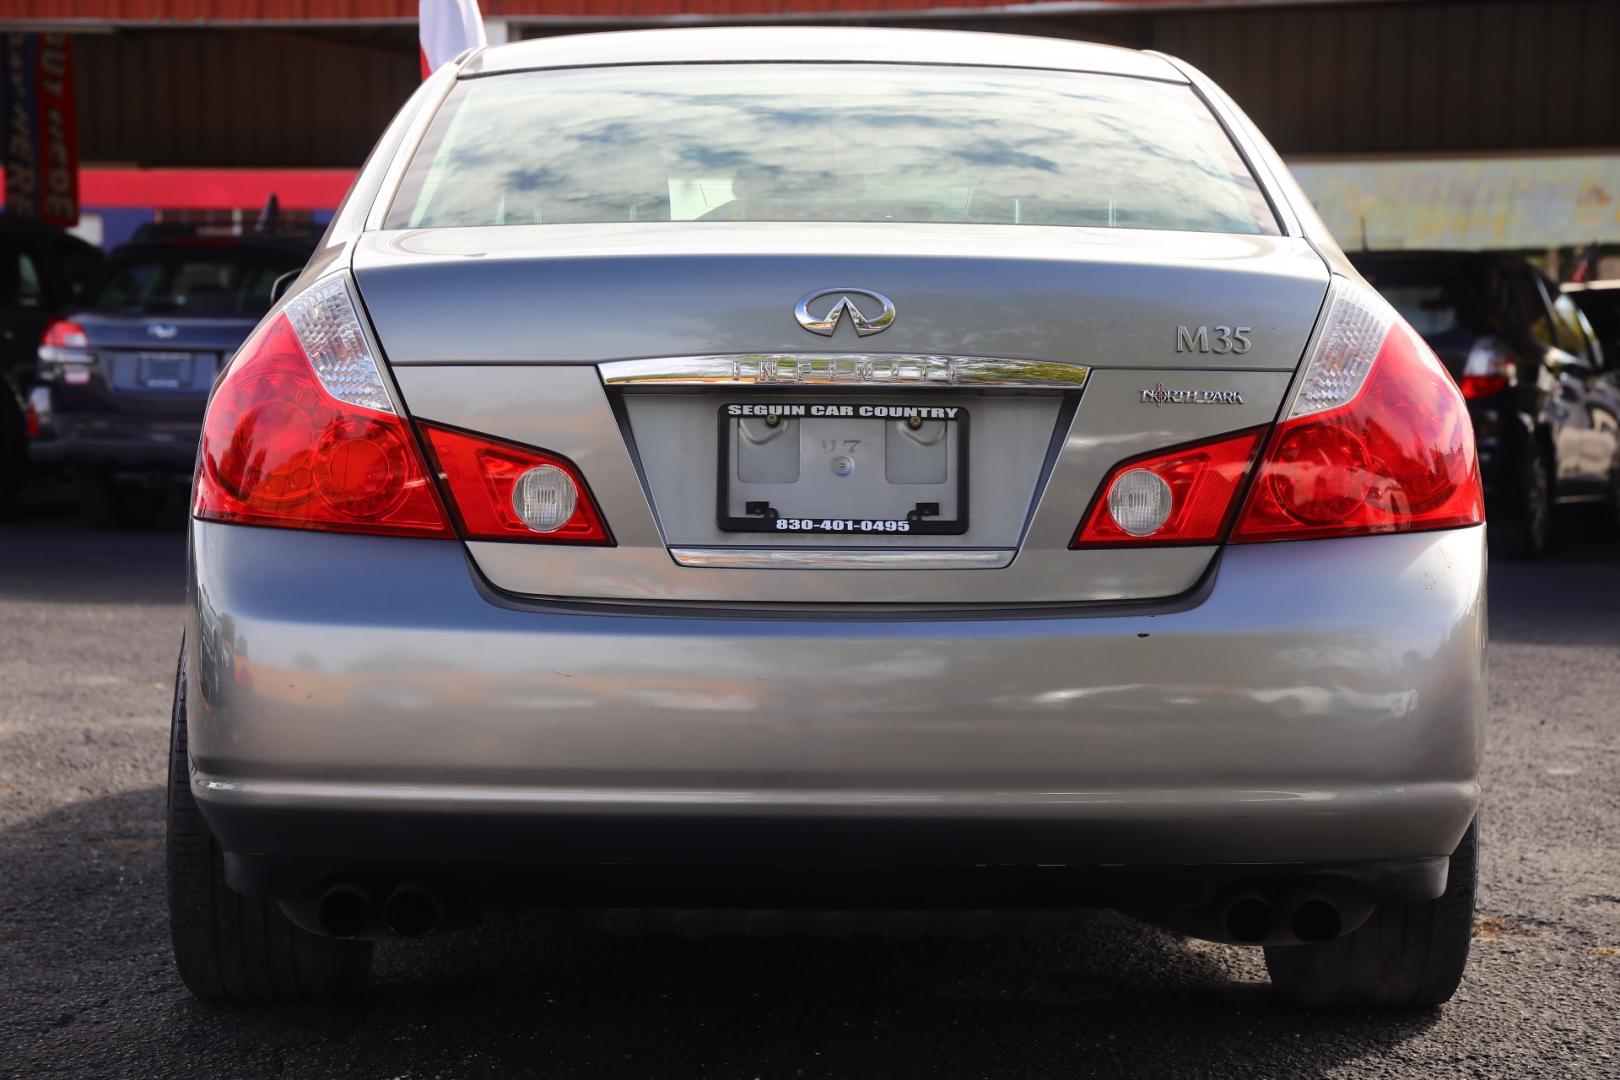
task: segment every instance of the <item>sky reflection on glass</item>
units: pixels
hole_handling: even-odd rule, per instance
[[[900,65],[763,64],[647,66],[513,74],[466,81],[456,88],[413,161],[388,217],[389,227],[688,220],[958,222],[1170,229],[1230,233],[1276,233],[1276,224],[1255,183],[1218,124],[1189,88],[1117,76]]]

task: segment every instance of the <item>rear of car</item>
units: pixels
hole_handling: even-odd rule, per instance
[[[28,432],[38,421],[28,413],[27,394],[34,381],[37,344],[44,330],[74,298],[104,258],[99,249],[61,231],[31,220],[0,212],[0,501],[16,493],[26,474]]]
[[[967,908],[989,918],[1112,904],[1201,937],[1267,946],[1278,988],[1297,1001],[1428,1004],[1450,996],[1465,960],[1483,704],[1484,528],[1472,432],[1457,388],[1431,351],[1343,262],[1259,136],[1203,77],[1166,58],[1061,42],[922,32],[737,30],[590,36],[483,51],[431,78],[381,141],[316,259],[230,363],[208,406],[193,497],[191,614],[177,687],[170,820],[171,909],[181,975],[204,996],[300,996],[351,986],[375,937],[449,929],[502,902],[636,910],[609,921],[737,930],[856,925],[907,933]],[[228,927],[262,919],[291,950],[269,956]],[[1403,957],[1372,961],[1359,942],[1412,928]]]
[[[90,510],[101,517],[140,516],[140,507],[161,499],[166,488],[191,477],[205,400],[218,373],[270,305],[273,282],[304,264],[311,248],[304,240],[181,238],[129,244],[115,252],[86,289],[82,301],[43,331],[38,348],[38,387],[30,400],[37,420],[31,456],[39,463],[71,467],[85,486]]]

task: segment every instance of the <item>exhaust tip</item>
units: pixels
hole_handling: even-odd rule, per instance
[[[354,937],[364,932],[370,924],[372,916],[372,905],[369,896],[357,886],[341,883],[330,888],[319,899],[316,910],[316,920],[323,932],[336,937]]]
[[[1271,905],[1260,896],[1247,896],[1236,901],[1227,909],[1225,922],[1229,934],[1238,942],[1249,944],[1263,942],[1271,935],[1274,924],[1274,917]]]
[[[1303,902],[1295,909],[1292,919],[1293,934],[1302,941],[1312,943],[1329,941],[1338,937],[1342,929],[1342,921],[1338,909],[1326,899],[1314,898]]]
[[[390,931],[401,937],[416,937],[431,933],[439,924],[442,913],[441,903],[430,890],[407,883],[399,886],[390,893],[384,905],[384,919]]]

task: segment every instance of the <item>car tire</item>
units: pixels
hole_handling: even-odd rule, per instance
[[[1450,858],[1447,886],[1441,897],[1427,902],[1381,904],[1360,928],[1334,941],[1315,944],[1265,947],[1265,958],[1276,995],[1287,1004],[1304,1007],[1420,1009],[1438,1006],[1449,1000],[1458,988],[1468,959],[1474,920],[1476,879],[1477,819]]]
[[[203,819],[191,791],[186,727],[184,646],[176,677],[169,766],[165,859],[172,948],[181,980],[194,995],[206,1000],[307,1001],[338,997],[363,984],[369,970],[372,942],[332,939],[311,933],[293,924],[273,900],[236,894],[226,883],[221,849]]]
[[[1596,532],[1601,536],[1612,538],[1620,535],[1620,460],[1617,460],[1611,470],[1608,496],[1601,505],[1595,508],[1595,518],[1593,524]]]
[[[1532,438],[1527,445],[1521,464],[1508,516],[1490,523],[1489,537],[1494,552],[1510,559],[1528,561],[1540,558],[1546,549],[1551,531],[1553,496],[1553,464],[1545,448],[1539,440]]]
[[[8,383],[0,376],[0,503],[7,502],[16,496],[26,479],[28,468],[28,455],[25,416],[20,410]]]

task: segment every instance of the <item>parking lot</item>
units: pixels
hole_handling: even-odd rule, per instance
[[[1272,1005],[1258,953],[1180,940],[1104,913],[1064,938],[908,941],[611,939],[541,912],[511,915],[499,933],[475,931],[379,947],[374,988],[362,999],[331,1007],[208,1007],[190,998],[172,971],[165,923],[160,826],[171,676],[182,617],[183,509],[175,505],[160,529],[101,533],[83,525],[65,494],[36,490],[0,522],[0,1075],[17,1076],[661,1076],[767,1077],[1258,1076],[1602,1076],[1620,1069],[1620,545],[1566,535],[1544,563],[1491,568],[1492,702],[1480,915],[1470,973],[1454,1003],[1433,1014],[1403,1017],[1285,1012]]]

